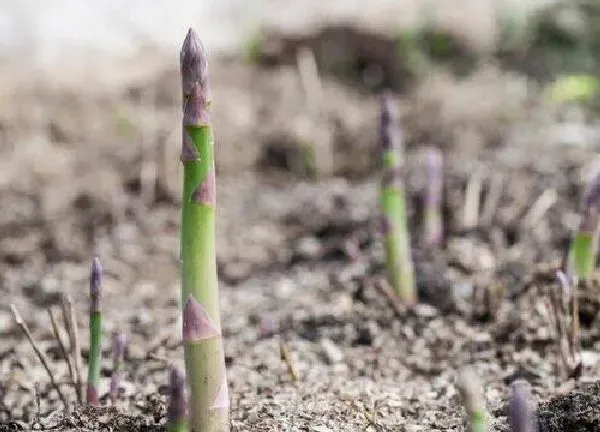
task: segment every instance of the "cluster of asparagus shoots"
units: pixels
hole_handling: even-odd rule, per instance
[[[380,147],[382,170],[380,201],[382,216],[382,233],[385,245],[388,282],[404,304],[414,304],[417,300],[417,296],[412,257],[410,236],[408,230],[407,212],[402,168],[404,164],[402,134],[397,122],[397,113],[391,93],[385,92],[381,97],[380,136]]]
[[[598,174],[589,185],[583,197],[580,210],[580,220],[578,228],[574,234],[568,252],[566,272],[558,270],[557,277],[560,289],[551,291],[549,305],[550,313],[548,317],[551,326],[556,334],[558,355],[559,361],[557,367],[559,376],[578,379],[582,371],[580,337],[579,308],[579,289],[585,289],[591,278],[596,263],[600,216],[600,174]]]
[[[100,303],[101,299],[102,269],[100,261],[97,257],[92,260],[90,275],[90,292],[89,311],[90,337],[88,363],[88,378],[86,394],[86,403],[93,405],[99,405],[99,390],[102,331]],[[51,321],[53,332],[68,367],[72,383],[75,387],[78,404],[83,402],[82,391],[82,371],[81,350],[75,309],[71,299],[68,295],[63,298],[62,312],[65,325],[69,338],[69,349],[63,340],[56,317],[52,309],[48,310]],[[15,306],[11,304],[11,309],[16,322],[27,338],[45,369],[50,379],[51,384],[58,394],[65,407],[68,407],[68,400],[56,380],[43,351],[39,347],[27,325]],[[113,347],[114,363],[110,386],[110,394],[112,402],[116,403],[120,381],[119,376],[125,349],[125,335],[120,333],[115,335]]]
[[[181,288],[183,311],[183,338],[187,380],[190,393],[190,429],[196,432],[224,432],[229,430],[229,402],[219,310],[219,296],[215,249],[215,203],[216,195],[213,132],[209,116],[210,94],[206,51],[194,30],[190,29],[181,48],[180,61],[183,98],[183,130],[181,159],[184,169],[181,232]]]

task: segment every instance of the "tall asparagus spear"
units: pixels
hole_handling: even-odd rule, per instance
[[[187,417],[187,409],[185,397],[185,382],[184,377],[179,369],[174,366],[171,370],[169,378],[169,393],[168,418],[168,432],[188,432]]]
[[[380,149],[383,173],[382,177],[380,201],[383,223],[382,229],[385,243],[388,279],[392,287],[403,302],[409,304],[415,303],[417,299],[407,221],[404,187],[402,176],[403,160],[402,137],[396,118],[396,111],[391,93],[386,92],[381,97]]]
[[[183,45],[180,56],[184,108],[183,117],[184,132],[181,159],[184,169],[181,239],[181,265],[183,316],[183,335],[187,377],[190,390],[190,428],[196,432],[223,432],[229,430],[229,399],[220,322],[218,285],[215,250],[215,182],[213,133],[209,118],[209,84],[206,52],[195,32],[190,28]]]
[[[98,394],[100,371],[101,343],[101,311],[100,307],[102,274],[102,267],[99,258],[95,257],[92,262],[90,276],[90,338],[89,349],[88,372],[88,379],[86,397],[87,403],[95,405],[99,405]]]

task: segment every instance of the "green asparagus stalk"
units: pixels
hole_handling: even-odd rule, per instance
[[[463,403],[469,417],[471,432],[488,432],[488,416],[486,408],[486,401],[484,391],[479,379],[470,369],[464,369],[459,372],[457,383],[458,389],[463,401]]]
[[[183,118],[184,134],[181,156],[184,172],[181,237],[181,268],[183,315],[183,336],[187,378],[190,391],[190,428],[196,432],[229,432],[229,400],[220,321],[218,285],[215,249],[215,178],[213,134],[208,111],[210,102],[207,61],[206,53],[196,33],[191,28],[184,42],[181,53],[181,72],[184,107]]]
[[[569,256],[569,274],[576,277],[580,281],[588,281],[591,275],[596,261],[599,220],[600,220],[600,173],[592,182],[588,188],[582,200],[580,215],[581,217],[579,226],[570,245]]]
[[[187,413],[187,407],[185,397],[185,380],[180,370],[174,367],[170,372],[169,381],[169,403],[167,416],[168,418],[168,432],[188,432]]]
[[[100,371],[101,343],[101,311],[100,307],[102,274],[102,267],[99,258],[95,257],[92,262],[90,276],[90,338],[89,349],[88,372],[88,379],[86,397],[87,404],[99,405],[98,394]]]
[[[382,213],[382,233],[384,237],[388,278],[390,284],[401,300],[408,305],[416,302],[417,298],[411,251],[410,237],[408,230],[405,195],[402,177],[403,160],[402,137],[396,118],[396,112],[391,94],[385,92],[381,98],[380,148],[383,172],[381,186],[380,202]]]
[[[126,337],[125,333],[119,332],[113,335],[113,344],[112,348],[113,356],[113,368],[110,383],[110,397],[113,404],[117,403],[120,384],[120,377],[124,356],[126,341]]]

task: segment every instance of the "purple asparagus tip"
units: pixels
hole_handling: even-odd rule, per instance
[[[535,417],[535,413],[532,406],[533,400],[528,382],[520,379],[513,382],[512,385],[512,391],[509,404],[508,415],[508,421],[511,427],[512,432],[537,432],[537,422]]]
[[[181,422],[186,419],[187,409],[185,397],[185,378],[179,369],[174,366],[171,370],[169,380],[169,399],[170,397],[167,416],[170,424],[175,424]]]
[[[94,257],[91,267],[90,276],[90,308],[92,312],[99,312],[100,310],[101,284],[102,282],[102,266],[100,261],[98,257]]]
[[[191,93],[193,85],[197,82],[204,90],[208,99],[208,64],[206,51],[200,39],[195,31],[190,28],[183,43],[180,55],[180,64],[182,80],[182,89],[185,100]]]
[[[380,99],[380,142],[381,150],[384,152],[392,150],[398,150],[401,143],[401,132],[397,124],[397,109],[391,91],[387,90],[382,93]]]
[[[585,232],[594,233],[597,227],[600,211],[600,174],[599,172],[589,185],[582,200],[581,209],[581,220],[579,230]]]

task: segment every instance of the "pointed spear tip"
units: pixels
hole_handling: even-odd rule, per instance
[[[92,260],[90,276],[90,287],[93,294],[99,292],[102,276],[102,271],[103,271],[100,259],[96,256]]]
[[[204,48],[200,39],[197,33],[193,28],[189,28],[183,43],[182,45],[181,54],[182,58],[185,56],[200,55],[204,54]]]
[[[180,63],[182,83],[182,88],[184,97],[184,101],[190,94],[195,83],[199,82],[205,93],[205,99],[208,100],[208,58],[206,50],[201,40],[193,29],[190,28],[183,43],[180,54]]]

